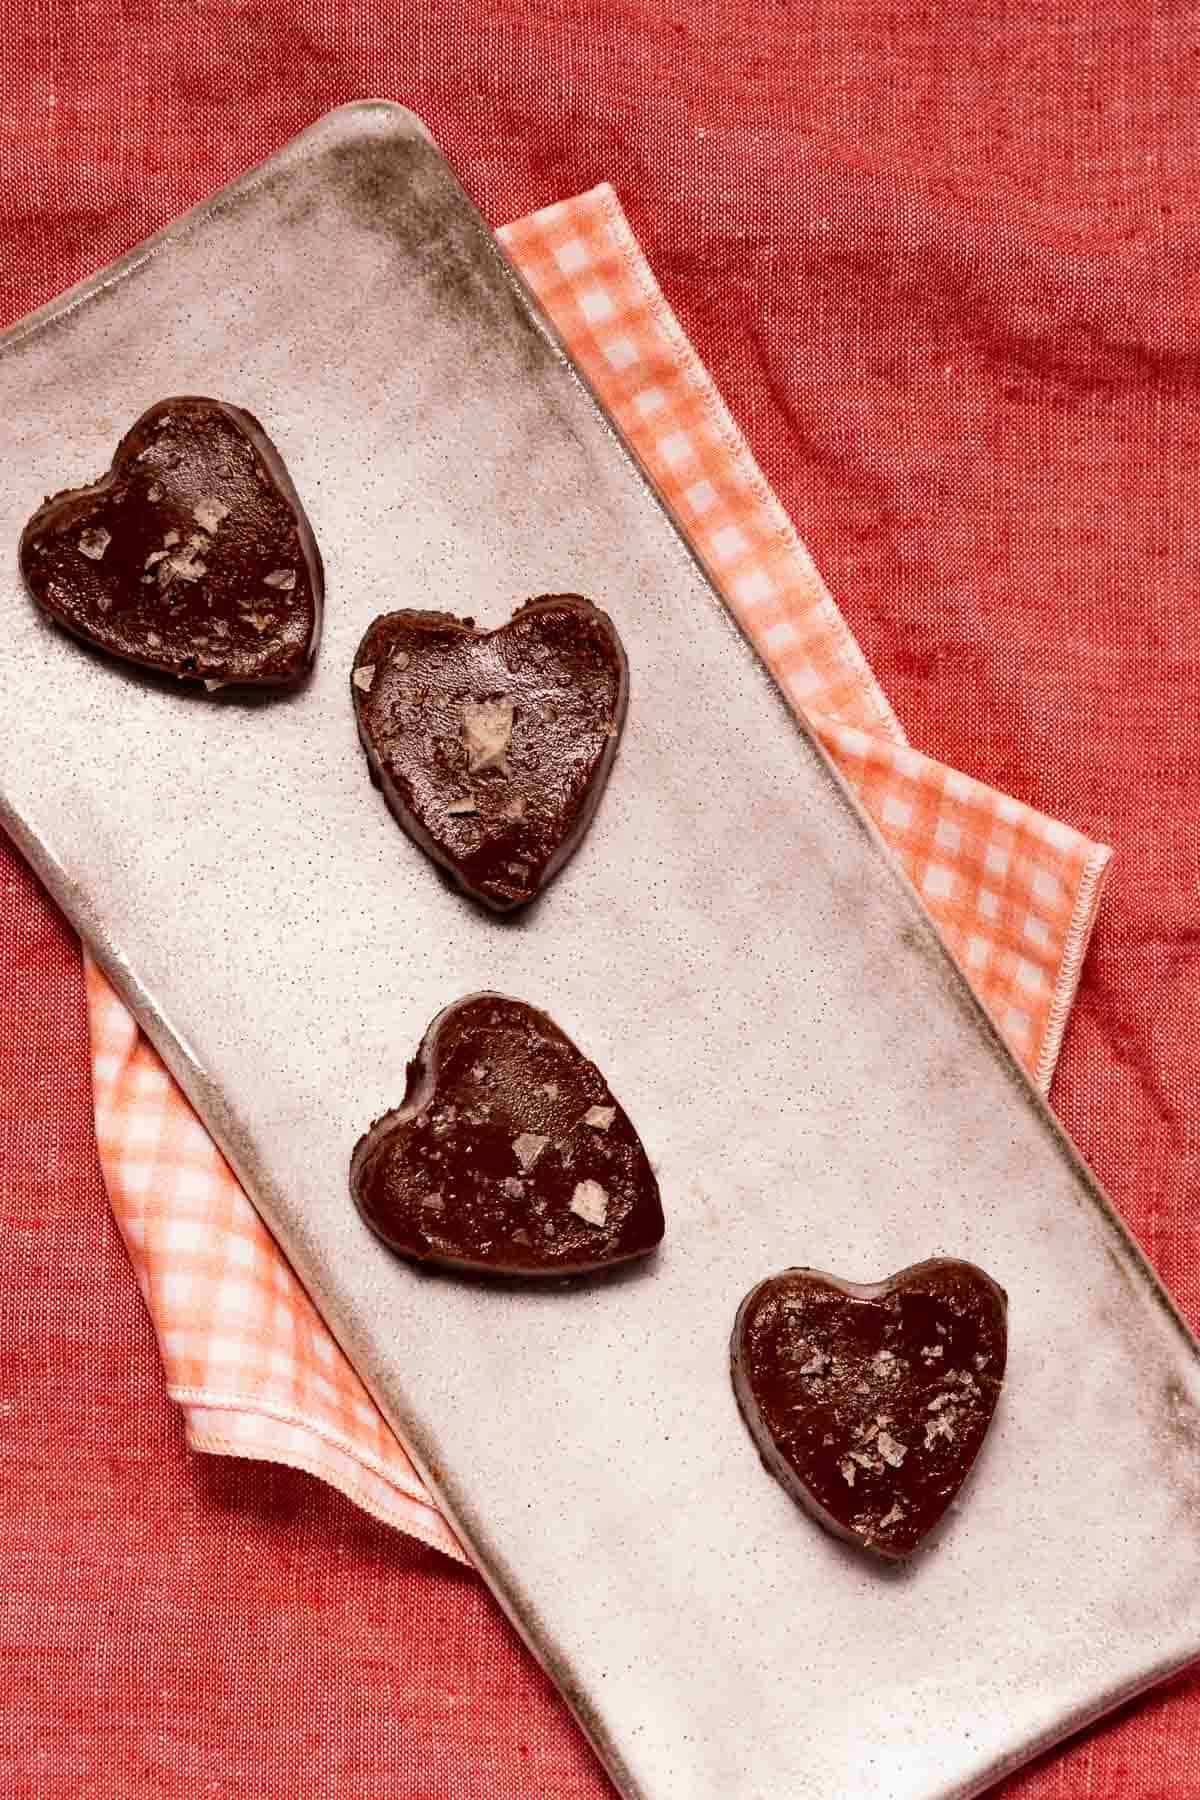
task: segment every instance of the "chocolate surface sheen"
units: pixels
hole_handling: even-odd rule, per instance
[[[739,1404],[767,1467],[821,1523],[845,1539],[893,1560],[908,1555],[937,1524],[962,1486],[986,1435],[1002,1385],[1006,1360],[1006,1294],[993,1280],[971,1263],[933,1258],[874,1285],[861,1286],[809,1269],[790,1269],[761,1283],[748,1294],[737,1314],[731,1349],[734,1385]]]
[[[215,689],[222,685],[290,686],[304,677],[315,656],[321,621],[324,572],[315,539],[279,454],[253,415],[220,401],[191,395],[164,400],[147,411],[121,440],[109,471],[95,484],[49,497],[23,531],[20,547],[21,572],[37,605],[75,636],[135,664]]]
[[[497,911],[529,902],[559,871],[586,831],[609,771],[626,711],[628,665],[609,616],[578,595],[534,598],[500,629],[488,633],[448,614],[402,611],[379,617],[368,630],[355,657],[351,683],[358,726],[373,776],[403,828],[463,889]]]
[[[404,1104],[372,1125],[356,1147],[351,1166],[351,1192],[366,1221],[400,1255],[461,1270],[517,1276],[565,1276],[596,1270],[648,1253],[661,1241],[664,1228],[658,1185],[637,1133],[597,1069],[543,1012],[496,993],[469,995],[441,1013],[432,1023],[409,1070]]]

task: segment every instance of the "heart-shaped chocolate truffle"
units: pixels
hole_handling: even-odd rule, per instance
[[[315,539],[281,458],[255,417],[238,408],[206,397],[186,396],[165,400],[144,413],[119,443],[109,472],[94,484],[49,497],[24,529],[20,546],[21,570],[34,600],[51,618],[88,643],[138,665],[216,689],[227,684],[282,687],[300,681],[311,666],[319,639],[324,572]]]
[[[466,1271],[517,1276],[568,1276],[596,1270],[651,1252],[665,1231],[657,1182],[637,1133],[597,1069],[543,1012],[500,994],[480,992],[445,1009],[431,1024],[410,1067],[404,1104],[374,1123],[354,1150],[350,1190],[367,1223],[404,1257]]]
[[[924,1261],[878,1284],[857,1285],[814,1270],[794,1268],[763,1281],[748,1294],[737,1314],[731,1349],[734,1386],[742,1412],[770,1472],[831,1532],[892,1560],[908,1556],[939,1521],[965,1481],[988,1430],[1003,1381],[1006,1359],[1006,1293],[972,1263],[941,1258]]]
[[[611,765],[626,710],[628,665],[609,616],[578,595],[534,598],[503,627],[488,632],[446,614],[400,611],[380,617],[369,627],[355,658],[351,684],[359,731],[374,778],[403,828],[462,888],[495,910],[509,910],[530,901],[561,868],[587,830]]]

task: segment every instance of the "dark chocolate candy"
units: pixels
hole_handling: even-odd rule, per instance
[[[296,684],[312,665],[320,632],[324,572],[315,539],[280,456],[253,415],[220,401],[194,396],[166,399],[144,413],[120,442],[108,473],[92,485],[48,498],[24,529],[20,546],[21,570],[34,600],[53,620],[96,647],[144,667],[216,688],[227,684],[277,686]]]
[[[658,1185],[637,1133],[597,1069],[545,1014],[519,1001],[484,992],[456,1002],[434,1019],[409,1070],[404,1104],[374,1123],[354,1150],[350,1188],[363,1217],[392,1248],[407,1257],[460,1270],[518,1276],[565,1276],[595,1270],[646,1254],[660,1242],[664,1228]]]
[[[731,1347],[734,1386],[740,1406],[767,1467],[820,1522],[843,1538],[895,1560],[910,1554],[941,1518],[965,1481],[986,1435],[1002,1385],[1006,1360],[1006,1293],[972,1263],[933,1258],[873,1285],[857,1285],[811,1269],[791,1269],[759,1283],[744,1300],[737,1315]]]
[[[628,665],[609,616],[578,595],[533,599],[500,629],[488,633],[447,614],[403,610],[377,618],[356,653],[351,683],[359,731],[376,782],[404,830],[466,891],[497,911],[528,903],[558,872],[586,831],[610,768],[626,710]]]

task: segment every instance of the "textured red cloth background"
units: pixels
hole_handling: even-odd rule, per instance
[[[533,0],[421,4],[5,0],[0,19],[0,323],[18,318],[277,146],[331,104],[369,93],[405,100],[425,117],[494,223],[611,178],[663,284],[863,643],[915,744],[1116,846],[1118,855],[1053,1096],[1058,1110],[1195,1326],[1200,1320],[1198,1127],[1200,883],[1195,683],[1200,657],[1194,490],[1200,418],[1195,130],[1200,49],[1192,16],[1169,0],[988,0],[924,4],[615,0],[584,7]],[[0,1450],[6,1479],[0,1529],[0,1790],[6,1796],[336,1796],[338,1800],[602,1800],[610,1791],[569,1718],[473,1578],[377,1526],[301,1475],[186,1455],[139,1300],[107,1213],[92,1148],[79,965],[73,940],[13,852],[0,844]],[[1006,1800],[1147,1800],[1200,1794],[1200,1678],[1184,1678],[1005,1785]]]

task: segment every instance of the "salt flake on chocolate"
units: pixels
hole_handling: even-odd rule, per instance
[[[609,1197],[605,1189],[596,1181],[590,1179],[577,1184],[570,1205],[570,1210],[592,1226],[602,1227],[606,1224]]]
[[[469,772],[476,773],[491,769],[506,771],[506,758],[511,742],[514,719],[514,705],[500,698],[481,701],[465,701],[462,706],[462,729],[467,751]]]
[[[548,1136],[523,1132],[513,1142],[513,1151],[523,1170],[528,1171],[538,1160],[549,1141]]]
[[[908,1446],[898,1442],[888,1432],[880,1430],[876,1442],[879,1453],[891,1467],[900,1468],[907,1453]]]
[[[111,534],[102,527],[82,531],[78,540],[78,548],[81,554],[91,560],[98,561],[103,558],[111,542]]]

